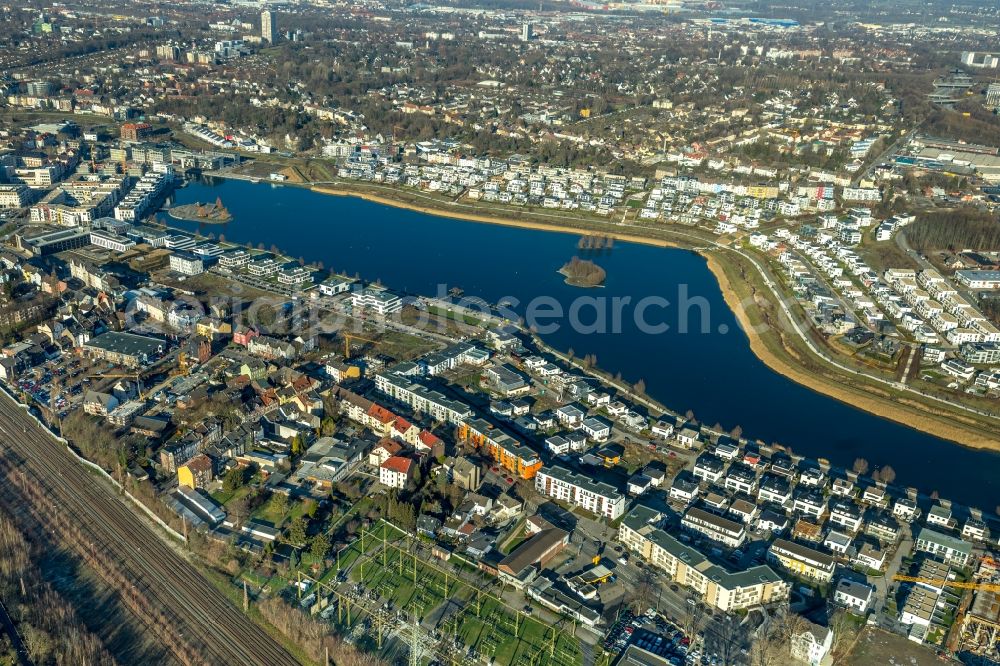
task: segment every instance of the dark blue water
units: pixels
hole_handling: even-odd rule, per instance
[[[604,299],[608,327],[612,327],[612,299],[632,299],[621,310],[621,332],[593,333],[575,330],[564,318],[558,330],[541,335],[550,345],[563,350],[572,348],[578,357],[595,353],[599,366],[632,382],[643,379],[648,394],[679,413],[691,410],[702,423],[742,427],[745,436],[790,446],[795,452],[849,467],[856,457],[866,457],[873,467],[890,463],[897,472],[896,482],[987,509],[997,504],[996,475],[1000,467],[1000,454],[968,449],[845,405],[776,374],[755,357],[703,259],[692,252],[617,242],[612,250],[588,255],[608,272],[604,289],[583,290],[566,285],[556,270],[577,253],[578,236],[451,220],[292,187],[227,180],[216,185],[192,184],[175,195],[178,203],[222,199],[234,216],[233,224],[203,227],[202,232],[223,233],[228,241],[277,246],[288,255],[323,262],[324,267],[371,280],[380,279],[386,286],[411,293],[435,295],[456,287],[494,303],[508,297],[524,304],[539,296],[554,298],[567,312],[575,298]],[[636,325],[634,304],[649,296],[668,300],[670,307],[654,304],[646,309],[646,322],[671,326],[665,333],[645,333]],[[577,319],[586,326],[596,323],[594,306],[582,306]],[[683,299],[700,301],[709,315],[703,331],[703,308],[696,303],[680,309]],[[687,333],[681,331],[681,309],[689,313]],[[170,222],[194,230],[198,225]]]

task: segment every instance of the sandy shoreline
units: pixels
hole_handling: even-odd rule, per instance
[[[921,431],[971,448],[995,450],[1000,450],[1000,439],[991,439],[978,432],[966,429],[959,423],[946,423],[942,420],[913,410],[928,410],[922,404],[912,405],[910,409],[893,405],[889,398],[881,399],[874,396],[860,395],[824,378],[817,377],[775,355],[767,346],[759,334],[754,329],[718,259],[709,253],[701,253],[706,259],[708,267],[717,280],[726,303],[734,313],[748,338],[752,352],[772,370],[810,389],[880,417],[886,418]]]
[[[471,221],[510,227],[530,229],[576,235],[585,235],[592,233],[585,229],[576,229],[562,225],[484,215],[477,213],[466,213],[427,206],[414,205],[387,197],[359,191],[340,189],[330,189],[323,187],[311,187],[310,189],[318,193],[358,198],[374,203],[435,216],[465,221]],[[623,241],[662,247],[690,249],[670,241],[639,236],[610,230],[606,232],[602,230],[599,234]]]
[[[972,448],[1000,451],[1000,438],[985,437],[982,433],[965,427],[950,416],[928,416],[929,407],[919,403],[905,407],[894,404],[889,398],[883,399],[849,390],[826,378],[817,377],[774,354],[752,326],[728,277],[713,253],[701,252],[683,244],[610,230],[601,233],[618,240],[660,247],[685,249],[696,252],[706,260],[709,269],[715,277],[726,302],[737,318],[748,338],[752,352],[773,371],[812,390],[877,416],[885,418],[929,434]],[[513,227],[570,234],[588,234],[587,230],[552,224],[471,213],[464,213],[426,206],[413,205],[384,196],[351,190],[310,187],[318,193],[355,197],[375,203],[441,217]]]

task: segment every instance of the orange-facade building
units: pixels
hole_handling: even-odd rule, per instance
[[[459,435],[465,441],[471,442],[478,448],[482,449],[502,467],[512,473],[524,479],[532,479],[542,467],[542,463],[537,453],[532,449],[522,444],[513,438],[501,432],[486,421],[481,419],[475,419],[462,424],[459,429]]]

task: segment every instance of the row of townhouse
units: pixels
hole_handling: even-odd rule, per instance
[[[893,543],[899,536],[899,521],[911,521],[917,516],[916,504],[906,496],[890,499],[884,488],[874,484],[863,487],[847,476],[832,478],[819,467],[811,466],[796,471],[786,456],[775,456],[768,462],[752,451],[740,457],[739,448],[727,442],[702,454],[696,459],[690,477],[678,475],[669,493],[672,500],[689,505],[703,495],[699,483],[705,484],[712,494],[714,488],[737,498],[752,498],[762,507],[768,507],[791,516],[803,516],[813,521],[820,522],[829,518],[831,525],[853,534],[863,532]],[[726,512],[729,502],[712,508],[722,513]],[[761,529],[773,531],[770,525]],[[770,514],[766,521],[774,522]]]
[[[791,573],[796,576],[821,583],[828,583],[832,581],[837,562],[833,556],[802,544],[782,539],[776,539],[769,546],[767,556],[768,562]]]
[[[903,327],[912,330],[920,327],[925,321],[952,344],[957,346],[965,343],[1000,342],[1000,331],[984,316],[980,310],[966,300],[948,280],[935,270],[887,269],[884,276],[889,288],[880,290],[876,296],[879,301],[894,303],[889,312],[898,313]]]
[[[115,219],[130,222],[137,222],[151,212],[155,202],[174,181],[173,169],[169,166],[165,166],[162,172],[151,172],[142,176],[124,198],[115,206],[114,213]]]
[[[757,566],[741,571],[731,571],[712,563],[699,551],[683,543],[660,527],[664,515],[648,507],[637,505],[622,520],[618,535],[619,542],[651,565],[665,571],[674,581],[695,591],[706,605],[727,612],[787,601],[791,587],[768,566]]]

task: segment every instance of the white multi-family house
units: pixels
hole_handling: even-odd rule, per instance
[[[757,485],[756,474],[753,469],[740,463],[737,463],[730,466],[724,480],[724,487],[734,492],[743,493],[750,495],[754,494]]]
[[[801,489],[795,493],[792,507],[793,511],[800,514],[818,519],[822,517],[826,512],[827,504],[826,499],[821,492],[813,489]]]
[[[769,474],[762,477],[758,493],[758,500],[765,502],[771,502],[783,506],[787,504],[791,499],[791,487],[788,481],[781,477]]]
[[[725,471],[725,463],[720,459],[712,455],[706,454],[702,454],[696,461],[693,469],[693,473],[695,477],[710,483],[718,482],[722,477]]]
[[[830,503],[829,508],[830,510],[829,521],[834,524],[842,526],[852,533],[858,532],[861,528],[863,524],[863,515],[860,509],[854,503],[843,500],[839,500]]]
[[[864,615],[869,608],[874,597],[874,589],[865,583],[843,578],[838,581],[834,595],[834,602],[839,605],[854,613]]]

